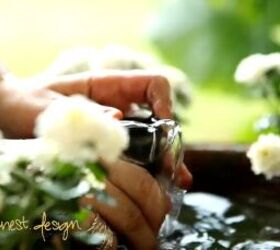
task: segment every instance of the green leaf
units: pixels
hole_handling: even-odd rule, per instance
[[[31,163],[30,160],[22,158],[23,159],[20,159],[17,163],[17,167],[23,169],[24,169]]]
[[[53,162],[53,174],[58,177],[66,177],[74,175],[77,171],[78,171],[79,167],[72,163],[67,162],[63,162],[57,159]]]
[[[76,213],[75,213],[74,217],[80,222],[78,223],[82,223],[89,218],[90,214],[92,213],[91,210],[87,209],[88,208],[84,208],[82,209]]]
[[[28,174],[27,173],[25,170],[19,169],[18,168],[13,170],[12,175],[16,180],[17,178],[17,181],[21,182],[29,186],[31,186],[31,187],[35,185],[34,177]]]
[[[3,220],[7,221],[9,220],[13,220],[17,218],[20,218],[23,212],[21,208],[22,207],[19,207],[17,203],[13,202],[12,202],[9,200],[7,200],[4,208],[1,212],[1,214],[0,219]],[[16,197],[17,199],[20,197]]]
[[[233,75],[237,65],[241,59],[253,53],[267,53],[279,50],[280,47],[273,43],[270,36],[272,27],[280,22],[280,17],[279,12],[280,4],[280,0],[232,0],[228,1],[216,0],[178,0],[174,1],[168,1],[164,4],[149,31],[150,38],[166,61],[167,62],[183,70],[189,75],[193,82],[205,84],[216,84],[228,91],[229,86],[238,89],[233,82]]]
[[[107,176],[107,171],[99,164],[98,163],[86,162],[85,167],[87,167],[95,176],[98,181],[103,182],[105,181],[105,177]]]

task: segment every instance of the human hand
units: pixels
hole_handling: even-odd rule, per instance
[[[44,86],[38,81],[31,79],[23,80],[16,77],[10,73],[1,74],[0,72],[0,130],[2,130],[6,138],[33,138],[33,131],[36,119],[40,112],[42,112],[53,101],[59,98],[67,98],[67,96],[55,91],[53,91]],[[118,119],[122,117],[122,113],[117,109],[112,107],[96,104],[103,112]],[[79,94],[79,90],[76,90],[70,83],[68,89],[71,90],[71,95]]]
[[[36,78],[23,81],[9,74],[5,77],[0,90],[0,96],[2,96],[0,112],[5,114],[6,118],[2,122],[1,127],[7,136],[17,138],[32,137],[34,124],[38,114],[48,106],[51,101],[63,96],[68,96],[76,94],[81,94],[102,105],[111,106],[103,109],[107,112],[111,112],[116,118],[122,118],[124,112],[128,111],[132,103],[145,103],[149,105],[157,117],[162,118],[171,118],[171,111],[170,88],[168,82],[164,77],[145,73],[142,71],[134,71],[130,73],[123,71],[101,71],[96,73],[91,72],[57,77],[51,79],[43,78]]]
[[[9,74],[4,77],[4,81],[0,85],[0,115],[1,113],[0,127],[3,131],[6,137],[15,138],[29,138],[33,136],[33,130],[36,119],[39,113],[45,109],[53,100],[76,94],[82,94],[99,103],[108,106],[99,106],[103,111],[118,119],[122,118],[124,112],[128,111],[132,103],[145,103],[149,105],[153,111],[155,116],[162,118],[171,118],[171,111],[172,107],[170,97],[170,88],[168,82],[164,77],[141,71],[107,71],[91,72],[64,76],[48,79],[47,77],[30,79],[23,81]],[[177,180],[178,186],[186,188],[191,184],[191,175],[183,164],[178,171],[179,172]]]
[[[82,201],[82,205],[91,205],[94,209],[94,211],[101,215],[104,220],[108,222],[112,229],[127,240],[130,247],[129,249],[140,250],[146,249],[151,250],[157,249],[157,240],[158,232],[166,214],[171,208],[170,201],[164,193],[155,179],[144,169],[134,164],[119,160],[119,161],[114,164],[103,163],[104,167],[108,170],[108,177],[106,181],[106,192],[115,199],[116,203],[114,206],[109,205],[99,201],[92,197],[85,197]]]
[[[148,104],[157,118],[172,118],[172,107],[170,93],[170,87],[167,80],[163,76],[157,75],[147,71],[136,70],[130,71],[108,70],[103,71],[82,73],[57,77],[54,79],[45,80],[42,85],[46,88],[57,92],[67,96],[74,94],[80,94],[84,95],[100,104],[117,108],[124,113],[129,111],[131,103],[144,104]]]

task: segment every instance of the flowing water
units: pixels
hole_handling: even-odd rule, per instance
[[[175,224],[175,230],[173,234],[161,242],[161,249],[168,250],[184,249],[197,250],[202,250],[211,249],[218,250],[222,249],[245,250],[273,250],[280,249],[280,193],[279,200],[272,199],[254,190],[255,191],[243,192],[239,194],[232,195],[227,198],[209,193],[191,193],[185,194],[181,213],[179,217],[179,222]]]

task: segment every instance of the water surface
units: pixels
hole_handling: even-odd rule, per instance
[[[185,249],[198,250],[210,249],[257,250],[273,250],[280,249],[280,193],[279,200],[275,200],[275,197],[271,197],[261,190],[255,189],[232,194],[227,197],[206,193],[199,192],[191,193],[185,195],[182,209],[176,229],[172,235],[168,237],[167,241],[162,242],[161,248],[167,250]]]

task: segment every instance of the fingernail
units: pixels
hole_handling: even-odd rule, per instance
[[[120,110],[113,108],[106,108],[104,111],[104,113],[109,115],[113,117],[114,118],[119,120],[123,118],[123,114]]]
[[[192,175],[188,172],[184,173],[183,173],[176,177],[176,185],[181,188],[185,190],[189,189],[191,187],[192,183]]]

